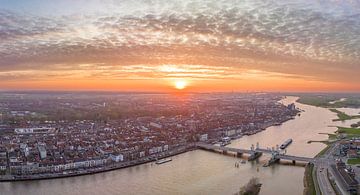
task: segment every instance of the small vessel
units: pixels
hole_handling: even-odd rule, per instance
[[[287,147],[289,147],[287,146],[291,144],[293,140],[291,139],[289,139],[287,140],[282,144],[281,143],[280,149],[285,149]]]
[[[164,158],[166,159],[161,159],[156,161],[156,164],[159,164],[157,165],[165,163],[172,161],[172,159],[170,158]]]
[[[223,146],[221,147],[231,144],[231,142],[229,141],[225,141],[227,142],[222,142],[221,141],[220,146]]]
[[[246,162],[247,161],[243,160],[242,159],[241,164],[246,164]]]
[[[229,137],[225,137],[221,139],[221,141],[220,146],[225,146],[231,144],[231,138]]]

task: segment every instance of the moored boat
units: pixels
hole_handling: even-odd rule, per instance
[[[161,164],[166,163],[172,161],[172,159],[170,158],[164,158],[166,159],[161,159],[156,161],[156,164]]]
[[[292,142],[292,139],[290,139],[286,140],[282,145],[281,143],[280,149],[286,149],[284,148],[288,147],[288,144],[289,146]]]

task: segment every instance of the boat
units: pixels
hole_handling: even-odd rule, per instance
[[[229,137],[225,137],[221,139],[221,141],[220,146],[225,146],[231,144],[231,138]]]
[[[247,161],[243,160],[242,159],[241,164],[246,164],[246,162]]]
[[[282,144],[281,143],[280,149],[285,149],[287,147],[289,147],[287,146],[291,144],[293,140],[291,139],[289,139],[287,140]]]
[[[223,141],[225,142],[221,142],[220,145],[221,146],[223,147],[224,146],[231,144],[231,142],[229,141]]]
[[[161,159],[156,161],[156,164],[159,164],[157,165],[165,163],[172,161],[172,159],[170,158],[164,158],[166,159]]]

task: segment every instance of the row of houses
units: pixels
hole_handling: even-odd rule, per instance
[[[168,151],[169,147],[168,145],[163,145],[165,146],[156,146],[149,149],[149,153],[150,155],[165,151]]]
[[[12,165],[10,166],[10,170],[11,174],[16,175],[25,175],[34,174],[49,173],[53,173],[66,171],[73,170],[92,168],[97,167],[101,167],[109,163],[122,161],[122,155],[118,155],[116,156],[111,156],[108,158],[104,159],[98,158],[100,159],[95,159],[79,161],[69,163],[65,164],[61,164],[53,165],[55,164],[46,165],[42,165],[38,163],[29,163],[26,165]]]

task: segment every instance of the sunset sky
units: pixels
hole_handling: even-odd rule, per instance
[[[38,0],[0,0],[0,89],[5,90],[41,89],[48,90],[106,90],[129,91],[168,91],[181,90],[198,92],[219,91],[360,91],[360,1],[354,0],[183,0],[65,0],[58,1]]]

